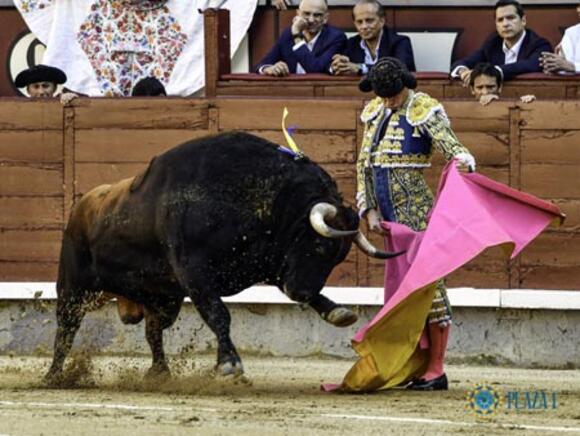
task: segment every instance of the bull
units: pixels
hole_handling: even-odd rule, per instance
[[[144,316],[146,336],[154,360],[147,374],[169,374],[169,369],[164,354],[162,332],[175,322],[185,297],[189,297],[205,322],[217,337],[217,372],[222,375],[243,373],[241,360],[230,338],[230,314],[220,297],[233,295],[257,283],[275,285],[294,301],[309,305],[327,322],[340,327],[355,323],[356,314],[323,296],[320,292],[333,268],[344,260],[353,242],[368,255],[384,259],[397,255],[376,250],[358,230],[359,217],[350,207],[345,206],[334,181],[321,167],[306,158],[298,158],[276,144],[249,134],[233,132],[186,142],[153,159],[143,174],[114,184],[99,186],[83,196],[73,207],[63,236],[57,285],[57,327],[52,365],[45,377],[45,382],[57,384],[62,375],[63,365],[84,315],[104,294],[118,296],[122,321],[137,324]]]

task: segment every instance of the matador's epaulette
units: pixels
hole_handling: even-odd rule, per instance
[[[377,117],[383,108],[384,107],[383,103],[383,99],[380,97],[376,97],[368,103],[364,108],[361,114],[360,118],[363,123],[367,123]]]
[[[417,126],[423,124],[429,120],[436,112],[440,112],[446,119],[447,116],[443,107],[439,101],[424,93],[418,92],[413,95],[413,99],[408,106],[406,117],[408,122],[413,126]]]

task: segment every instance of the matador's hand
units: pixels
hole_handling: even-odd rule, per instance
[[[381,223],[381,219],[380,215],[376,209],[372,209],[367,212],[366,217],[369,231],[385,236],[387,235],[387,231],[382,228]]]

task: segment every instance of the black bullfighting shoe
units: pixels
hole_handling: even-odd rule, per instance
[[[406,389],[421,391],[429,391],[444,390],[448,390],[448,380],[445,373],[435,379],[427,381],[423,379],[420,379],[412,382]]]

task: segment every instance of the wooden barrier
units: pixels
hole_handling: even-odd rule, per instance
[[[57,101],[0,100],[0,281],[55,281],[61,234],[73,201],[94,186],[132,176],[145,167],[152,157],[183,141],[213,133],[235,129],[250,132],[279,143],[284,143],[280,128],[282,111],[285,106],[290,112],[288,124],[298,126],[293,137],[306,154],[319,163],[335,178],[347,202],[354,204],[356,159],[361,141],[362,127],[359,116],[365,101],[352,98],[291,98],[143,99],[79,99],[65,109]],[[578,151],[580,103],[572,101],[545,101],[525,105],[512,101],[495,102],[487,107],[468,101],[444,101],[455,131],[478,159],[478,171],[499,181],[555,202],[567,213],[568,219],[562,228],[550,230],[541,236],[513,263],[507,263],[498,250],[491,250],[449,277],[449,285],[500,288],[580,289],[580,185],[576,182],[580,159]],[[333,272],[329,286],[381,286],[383,279],[383,265],[353,250],[346,261]],[[429,183],[434,188],[444,161],[435,155],[433,167],[425,172]],[[373,236],[374,243],[380,246],[381,240]]]

